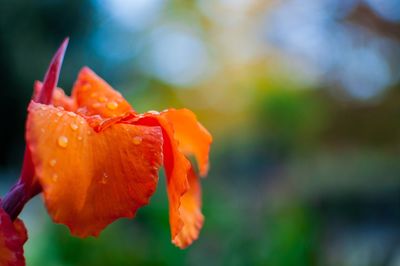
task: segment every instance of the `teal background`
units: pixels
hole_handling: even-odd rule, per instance
[[[205,222],[199,240],[184,251],[171,245],[164,175],[161,170],[159,186],[149,205],[141,209],[134,220],[121,219],[111,225],[97,238],[78,239],[71,236],[65,226],[52,223],[39,196],[27,205],[21,216],[29,231],[29,240],[25,246],[27,265],[272,265],[333,265],[400,265],[400,6],[398,0],[311,0],[307,1],[205,0],[190,1],[169,0],[15,1],[0,0],[0,110],[2,127],[0,131],[0,191],[3,196],[17,179],[23,156],[26,112],[34,80],[41,80],[52,56],[63,39],[69,35],[70,40],[59,84],[69,93],[80,68],[87,65],[123,94],[138,112],[186,107],[194,111],[214,137],[211,153],[211,169],[208,177],[202,181]]]

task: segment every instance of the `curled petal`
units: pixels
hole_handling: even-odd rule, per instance
[[[193,168],[190,168],[188,175],[188,179],[190,188],[181,198],[181,204],[179,209],[180,217],[183,223],[183,227],[182,228],[177,235],[173,238],[172,242],[180,248],[184,248],[188,246],[195,240],[198,238],[200,230],[203,227],[204,217],[201,211],[201,189],[198,176],[194,172]]]
[[[88,115],[99,115],[104,118],[108,118],[122,115],[125,113],[134,111],[128,102],[124,99],[120,93],[116,91],[106,82],[98,76],[91,70],[87,67],[84,67],[79,74],[73,89],[72,96],[74,98],[81,113]]]
[[[199,165],[201,175],[206,175],[208,168],[209,153],[212,137],[208,132],[197,120],[195,115],[189,109],[170,109],[161,113],[153,112],[144,114],[142,118],[138,119],[137,123],[149,125],[160,125],[163,129],[164,144],[163,148],[164,152],[164,166],[166,171],[167,181],[167,188],[170,210],[170,224],[171,228],[172,242],[179,247],[184,248],[191,244],[198,236],[203,223],[204,218],[201,212],[201,192],[199,180],[189,162],[183,154],[191,154],[195,155]]]
[[[163,152],[164,166],[167,179],[167,191],[169,203],[169,216],[171,231],[171,238],[174,239],[182,229],[184,225],[180,213],[181,197],[188,191],[189,187],[187,176],[189,170],[191,166],[190,162],[178,148],[178,144],[174,137],[174,132],[170,123],[163,117],[156,113],[147,113],[133,123],[141,125],[152,126],[161,126],[163,135]]]
[[[212,141],[212,137],[208,131],[198,122],[194,113],[187,109],[170,109],[160,114],[164,117],[170,122],[173,128],[174,132],[174,138],[178,141],[179,145],[179,149],[184,153],[189,155],[190,154],[194,155],[199,165],[200,173],[201,177],[207,175],[208,170],[209,166],[209,156],[210,146]]]
[[[25,265],[25,260],[23,254],[23,246],[27,239],[27,235],[25,227],[22,220],[16,219],[13,223],[7,213],[0,207],[0,265],[9,266],[21,266]]]
[[[162,137],[161,128],[117,123],[113,124],[98,132],[94,131],[85,119],[78,114],[66,111],[47,105],[43,105],[32,102],[29,108],[26,137],[29,148],[31,152],[36,173],[43,188],[45,203],[50,214],[55,222],[66,224],[74,235],[83,237],[91,235],[97,236],[103,228],[118,218],[123,217],[133,217],[138,208],[148,203],[150,196],[154,193],[158,179],[158,171],[162,158]]]

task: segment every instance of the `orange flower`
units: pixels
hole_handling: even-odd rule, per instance
[[[208,155],[212,139],[210,134],[197,120],[194,114],[186,109],[170,109],[159,113],[154,111],[143,114],[137,114],[125,99],[92,71],[85,67],[80,72],[72,91],[72,97],[66,96],[62,90],[57,88],[51,97],[51,104],[42,104],[34,101],[44,94],[41,83],[36,82],[34,100],[30,103],[26,131],[26,142],[32,157],[35,175],[43,190],[44,200],[50,215],[55,222],[66,224],[70,229],[72,234],[82,237],[98,235],[108,224],[121,217],[133,217],[138,209],[148,203],[156,188],[159,168],[164,163],[167,180],[167,188],[170,210],[170,218],[172,242],[183,249],[197,238],[203,223],[203,216],[201,212],[201,196],[199,181],[187,156],[192,154],[196,158],[201,175],[206,175],[208,170]]]
[[[0,207],[0,265],[5,266],[20,266],[25,265],[25,260],[23,256],[23,245],[27,239],[27,235],[26,230],[22,221],[18,219],[12,222],[8,214]]]
[[[135,124],[146,125],[150,126],[159,125],[162,127],[164,142],[163,148],[164,160],[164,166],[167,178],[167,190],[169,201],[170,222],[172,242],[179,247],[183,248],[189,245],[197,238],[203,223],[203,216],[201,213],[201,194],[199,182],[197,177],[190,162],[185,155],[193,154],[198,162],[201,175],[206,175],[208,171],[208,157],[210,145],[212,140],[211,136],[208,132],[201,124],[197,122],[195,115],[187,109],[176,110],[170,109],[159,113],[153,112],[138,116],[133,119]]]

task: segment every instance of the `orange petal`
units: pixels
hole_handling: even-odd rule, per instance
[[[174,132],[174,138],[178,141],[179,145],[179,149],[186,154],[193,154],[198,162],[200,171],[200,175],[204,176],[207,174],[209,166],[209,156],[210,146],[212,141],[212,137],[208,131],[198,122],[194,113],[187,109],[170,109],[162,113],[162,116],[166,118],[172,125]]]
[[[187,176],[189,170],[191,166],[190,161],[179,151],[177,142],[174,138],[173,128],[166,118],[156,113],[147,113],[133,123],[143,125],[152,126],[156,126],[158,125],[162,127],[163,137],[163,144],[164,166],[167,179],[167,191],[169,203],[169,217],[171,229],[171,236],[173,240],[176,237],[182,229],[184,225],[180,213],[181,197],[188,191],[189,187]]]
[[[56,88],[53,93],[52,104],[57,107],[63,107],[65,110],[70,111],[75,111],[77,108],[76,103],[73,98],[70,97],[66,95],[64,91],[60,88]],[[34,95],[38,95],[40,92],[42,88],[42,82],[38,81],[35,81],[34,86]],[[32,97],[35,99],[36,97],[37,96]]]
[[[138,208],[148,203],[150,196],[154,193],[158,179],[158,169],[161,163],[162,153],[162,135],[160,127],[148,127],[116,123],[109,126],[98,133],[93,130],[85,119],[75,113],[67,112],[52,106],[43,105],[32,102],[29,108],[26,139],[31,152],[35,170],[43,189],[45,202],[49,212],[55,222],[66,224],[74,235],[84,237],[90,235],[98,235],[101,230],[116,219],[122,217],[133,217]]]
[[[200,185],[199,180],[192,167],[188,174],[188,179],[190,188],[181,198],[181,204],[179,210],[181,219],[183,223],[183,226],[179,233],[173,238],[172,242],[180,248],[184,248],[188,246],[195,240],[198,238],[200,230],[202,227],[204,221],[204,217],[201,211],[201,189]]]
[[[107,83],[87,67],[84,67],[79,74],[73,89],[72,96],[76,101],[81,113],[88,115],[99,115],[104,118],[109,118],[125,114],[125,113],[134,111],[128,102],[122,97],[120,93],[116,91]]]
[[[25,260],[23,254],[23,246],[27,239],[26,230],[22,221],[18,219],[13,223],[7,213],[0,207],[0,265],[9,266],[21,266],[25,265]]]

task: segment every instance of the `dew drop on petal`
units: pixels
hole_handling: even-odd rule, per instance
[[[60,111],[55,114],[59,117],[61,117],[63,114],[63,112]]]
[[[71,129],[75,131],[76,130],[78,129],[78,125],[74,123],[71,123],[70,125]]]
[[[107,101],[107,98],[104,96],[102,96],[98,98],[99,103],[100,102],[104,102],[103,103]]]
[[[155,115],[159,115],[159,112],[154,110],[151,110],[147,112],[147,113]]]
[[[97,103],[93,103],[92,106],[93,108],[97,108],[101,106],[101,104],[96,102]]]
[[[53,167],[56,165],[57,161],[56,159],[53,159],[49,161],[49,165]]]
[[[136,146],[137,145],[141,144],[142,140],[142,137],[138,136],[136,136],[133,138],[133,142]]]
[[[106,105],[108,109],[113,110],[117,109],[118,107],[118,103],[114,101],[110,101],[112,102],[107,103],[107,105]]]
[[[52,178],[53,182],[57,182],[58,178],[58,174],[54,173],[52,176]]]
[[[58,145],[63,148],[66,148],[68,144],[68,138],[65,136],[60,136],[58,139]]]
[[[71,117],[76,117],[77,115],[76,114],[72,112],[68,112],[67,114]]]
[[[87,91],[91,88],[90,84],[86,83],[83,87],[83,89],[82,87],[83,91]]]
[[[83,138],[82,136],[78,136],[77,138],[80,142]]]
[[[98,94],[96,92],[92,92],[90,95],[91,98],[93,98],[97,97]]]
[[[109,176],[108,177],[107,173],[103,173],[103,174],[100,181],[101,184],[106,184],[108,182]]]

